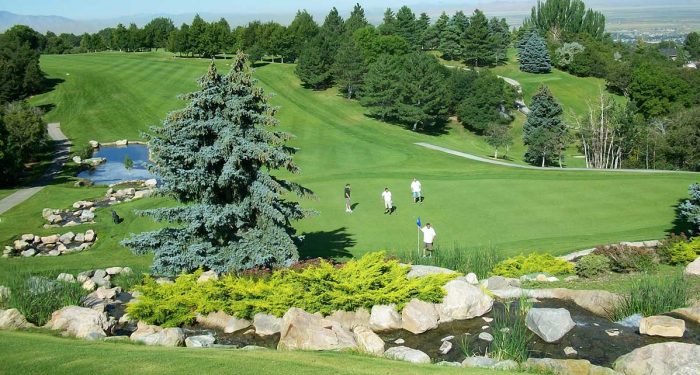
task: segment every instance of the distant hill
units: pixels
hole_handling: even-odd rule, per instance
[[[44,34],[47,30],[59,33],[64,32],[80,34],[89,31],[93,31],[93,26],[87,22],[73,20],[65,17],[55,16],[44,16],[22,15],[0,10],[0,32],[4,31],[18,24],[26,25],[39,32]]]

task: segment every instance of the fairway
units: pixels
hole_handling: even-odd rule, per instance
[[[660,238],[673,228],[674,206],[686,196],[688,184],[699,180],[696,174],[624,174],[568,171],[530,171],[478,163],[416,146],[414,142],[424,142],[459,149],[462,138],[454,132],[440,136],[422,135],[368,118],[359,103],[344,99],[334,90],[317,92],[301,88],[292,65],[270,64],[257,69],[256,76],[279,108],[278,118],[283,128],[296,135],[291,144],[299,149],[296,159],[303,172],[292,178],[316,192],[316,199],[303,201],[304,207],[316,209],[320,213],[295,225],[305,236],[302,255],[346,257],[380,249],[401,253],[415,250],[417,242],[416,217],[436,227],[438,246],[493,246],[508,255],[536,250],[558,254],[577,249],[615,241]],[[200,59],[175,59],[166,53],[123,54],[117,52],[80,55],[42,56],[42,67],[50,77],[64,79],[53,91],[33,99],[33,103],[55,107],[47,114],[47,120],[59,122],[67,136],[79,144],[92,139],[104,142],[125,138],[134,140],[148,125],[158,124],[168,111],[183,105],[175,97],[196,88],[195,79],[205,72],[208,61]],[[127,251],[116,244],[129,231],[141,230],[142,225],[130,225],[129,229],[101,223],[102,231],[109,232],[108,239],[95,250],[120,252],[125,266],[131,261]],[[3,215],[8,219],[30,215],[40,216],[42,195]],[[426,198],[423,205],[413,205],[408,184],[414,176],[422,181]],[[380,193],[386,185],[392,190],[397,211],[394,215],[383,215]],[[356,208],[354,214],[345,214],[342,190],[345,183],[351,183]],[[18,225],[0,224],[0,238],[7,239],[18,232]],[[24,231],[35,231],[40,222],[28,220]],[[164,204],[165,200],[147,200],[137,205]],[[57,194],[56,187],[49,187],[44,194]],[[221,70],[226,70],[227,61],[218,61]]]

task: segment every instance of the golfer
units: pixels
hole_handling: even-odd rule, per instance
[[[388,187],[385,187],[385,188],[381,195],[384,203],[385,210],[384,214],[388,213],[391,214],[393,208],[392,193],[390,192]]]
[[[433,249],[433,244],[436,237],[436,232],[430,223],[426,223],[426,226],[418,229],[423,232],[424,252],[423,256],[428,256],[432,256]]]
[[[415,203],[422,201],[421,184],[416,178],[414,178],[411,184],[411,189],[414,202]]]
[[[345,207],[345,212],[350,213],[352,213],[351,200],[351,189],[350,184],[346,184],[344,189]]]

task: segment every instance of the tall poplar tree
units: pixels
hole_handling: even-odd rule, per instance
[[[528,115],[523,127],[523,139],[528,148],[525,155],[525,160],[531,164],[544,166],[552,164],[554,160],[558,160],[560,167],[562,162],[562,151],[566,148],[567,132],[567,128],[561,117],[563,113],[562,107],[556,100],[546,85],[542,85],[533,96],[530,106],[530,112]]]
[[[303,196],[311,191],[269,173],[281,169],[296,173],[298,169],[292,159],[294,150],[284,145],[291,135],[276,130],[275,108],[268,103],[268,98],[252,76],[245,56],[240,51],[233,60],[231,72],[221,77],[212,61],[208,71],[199,81],[201,90],[182,96],[188,103],[183,109],[171,112],[161,126],[151,128],[150,133],[144,135],[149,141],[154,162],[153,170],[162,180],[161,194],[176,198],[178,206],[146,210],[139,213],[172,224],[157,230],[133,235],[121,243],[137,254],[154,253],[153,274],[171,276],[201,268],[224,272],[258,267],[287,266],[299,258],[293,237],[294,231],[291,221],[303,218],[307,213],[295,202],[286,200],[282,197],[290,191]]]

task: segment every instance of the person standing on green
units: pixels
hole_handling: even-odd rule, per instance
[[[351,200],[351,189],[350,184],[346,184],[344,190],[345,205],[346,207],[345,211],[348,213],[352,213]]]

